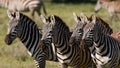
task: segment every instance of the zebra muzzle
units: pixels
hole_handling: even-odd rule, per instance
[[[9,40],[11,39],[10,38],[9,35],[10,34],[6,35],[5,39],[5,43],[8,45],[9,45],[13,42]]]

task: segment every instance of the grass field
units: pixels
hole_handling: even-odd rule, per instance
[[[18,40],[20,39],[16,39],[13,43],[13,44],[8,46],[8,45],[5,44],[4,40],[7,30],[7,23],[9,22],[9,18],[8,18],[6,13],[6,9],[2,8],[0,8],[0,68],[36,68],[35,65],[34,61],[33,60],[27,53],[27,51],[23,44]],[[87,16],[91,16],[89,15],[94,14],[94,8],[95,4],[57,4],[49,3],[45,3],[48,15],[54,14],[57,15],[63,19],[63,21],[65,21],[70,28],[71,30],[74,26],[74,24],[75,22],[72,15],[73,12],[77,13],[79,16],[81,11],[82,12],[86,14]],[[110,22],[108,16],[109,18],[109,15],[106,10],[102,9],[104,10],[102,10],[96,15],[98,15],[107,22],[108,22],[113,29],[114,31],[118,31],[120,28],[119,20],[118,22],[112,21],[114,22]],[[58,68],[58,63],[50,61],[47,61],[46,66],[46,68]],[[37,13],[35,16],[35,20],[39,27],[40,28],[44,27],[43,26],[43,23],[41,23],[40,19],[37,15]],[[29,16],[30,16],[30,12],[24,12],[24,14],[25,14]]]

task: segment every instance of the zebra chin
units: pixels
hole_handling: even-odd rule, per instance
[[[13,42],[12,41],[9,36],[9,35],[10,34],[6,35],[5,39],[5,43],[8,45],[9,45]]]

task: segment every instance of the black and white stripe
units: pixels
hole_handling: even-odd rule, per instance
[[[8,32],[5,39],[5,42],[9,45],[13,42],[16,37],[18,37],[20,39],[27,49],[30,55],[31,56],[33,57],[37,64],[37,67],[40,68],[45,68],[45,60],[48,60],[57,61],[57,57],[55,51],[56,53],[55,49],[56,50],[54,46],[53,45],[52,46],[50,41],[50,44],[45,44],[47,46],[44,52],[42,51],[39,45],[40,44],[40,40],[42,36],[42,35],[38,28],[37,27],[37,26],[34,21],[33,21],[25,15],[21,14],[23,13],[16,12],[12,13],[14,12],[10,13],[12,12],[8,12],[8,17],[11,19],[8,25]]]
[[[102,30],[101,30],[98,22],[100,21],[96,21],[96,17],[94,16],[91,17],[93,18],[92,22],[87,24],[84,28],[85,29],[83,35],[82,39],[84,40],[85,39],[90,35],[88,34],[92,34],[91,37],[93,40],[94,41],[90,41],[94,43],[94,45],[92,45],[95,49],[94,54],[91,56],[94,58],[94,62],[96,63],[97,68],[115,68],[120,65],[120,52],[119,54],[120,50],[120,42],[119,42],[110,36],[102,32]]]
[[[69,28],[68,27],[59,17],[55,15],[52,15],[50,16],[47,18],[46,18],[43,16],[41,16],[42,19],[44,23],[48,23],[47,24],[43,29],[44,30],[43,35],[41,41],[44,41],[50,38],[52,38],[52,41],[57,49],[57,56],[60,63],[61,68],[67,68],[68,66],[72,66],[74,68],[81,68],[79,67],[83,68],[87,67],[90,65],[91,65],[92,60],[87,60],[91,58],[91,57],[87,55],[89,55],[91,54],[80,49],[78,45],[76,44],[75,44],[71,46],[70,47],[69,40],[71,35],[70,34]]]
[[[43,7],[43,10],[45,14],[47,14],[46,11],[44,3],[43,4],[42,0],[0,0],[0,6],[7,8],[9,11],[20,11],[18,12],[25,11],[30,11],[31,12],[31,16],[34,17],[34,13],[37,12],[37,13],[40,17],[41,13],[40,11],[42,7]]]
[[[99,21],[95,23],[98,23],[99,26],[98,27],[104,34],[111,35],[113,32],[112,28],[110,27],[108,23],[105,22],[102,18],[95,16],[96,20],[97,21]],[[87,36],[85,40],[85,44],[89,47],[90,47],[90,51],[93,52],[94,52],[95,49],[94,48],[92,45],[93,45],[93,42],[90,42],[94,40],[90,37],[92,37],[94,35],[90,32],[89,31],[89,36]],[[91,17],[89,19],[90,23],[93,19],[92,20],[93,15],[92,14]],[[78,27],[79,27],[79,26],[78,25]]]
[[[87,35],[86,39],[82,40],[83,33],[84,33],[86,28],[89,27],[90,26],[87,26],[84,28],[86,24],[91,22],[92,20],[92,16],[89,18],[82,13],[81,14],[79,18],[78,16],[74,14],[74,18],[76,22],[76,25],[74,30],[73,31],[72,35],[70,39],[70,42],[74,42],[78,41],[79,44],[81,44],[80,47],[84,46],[90,49],[91,55],[91,56],[94,62],[94,57],[93,56],[95,52],[95,47],[93,45],[93,41],[92,43],[93,39],[93,37],[92,39],[93,35],[90,31],[89,35]],[[96,17],[96,21],[100,21],[96,23],[100,24],[99,25],[99,29],[103,31],[101,32],[103,32],[108,35],[109,35],[113,32],[111,27],[108,25],[110,24],[108,24],[99,17]]]

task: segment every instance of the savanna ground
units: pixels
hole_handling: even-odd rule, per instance
[[[8,46],[8,45],[5,44],[4,40],[7,30],[7,23],[9,22],[9,18],[8,18],[6,13],[6,9],[2,8],[0,8],[0,68],[36,68],[35,65],[35,64],[33,60],[27,53],[27,51],[24,46],[19,40],[20,39],[16,39],[13,43],[13,44]],[[45,3],[48,15],[48,16],[52,14],[53,14],[57,15],[63,19],[63,21],[65,21],[70,28],[71,29],[75,28],[74,27],[75,22],[72,15],[73,12],[77,13],[77,15],[80,15],[81,12],[85,13],[87,16],[91,16],[89,15],[94,14],[94,8],[95,4],[87,3],[88,4],[83,3],[77,4],[66,4],[62,3],[62,4],[49,3]],[[107,22],[108,22],[113,29],[115,31],[119,31],[120,27],[120,24],[119,23],[120,21],[117,22],[114,21],[112,22],[109,21],[109,15],[106,10],[102,9],[97,15],[98,15]],[[58,68],[58,63],[50,61],[47,61],[46,66],[46,68]],[[39,27],[40,28],[44,27],[43,26],[43,23],[41,23],[40,19],[37,15],[36,13],[35,18],[35,20]],[[30,18],[30,12],[24,12],[24,14],[28,15]],[[43,14],[43,11],[42,12]]]

